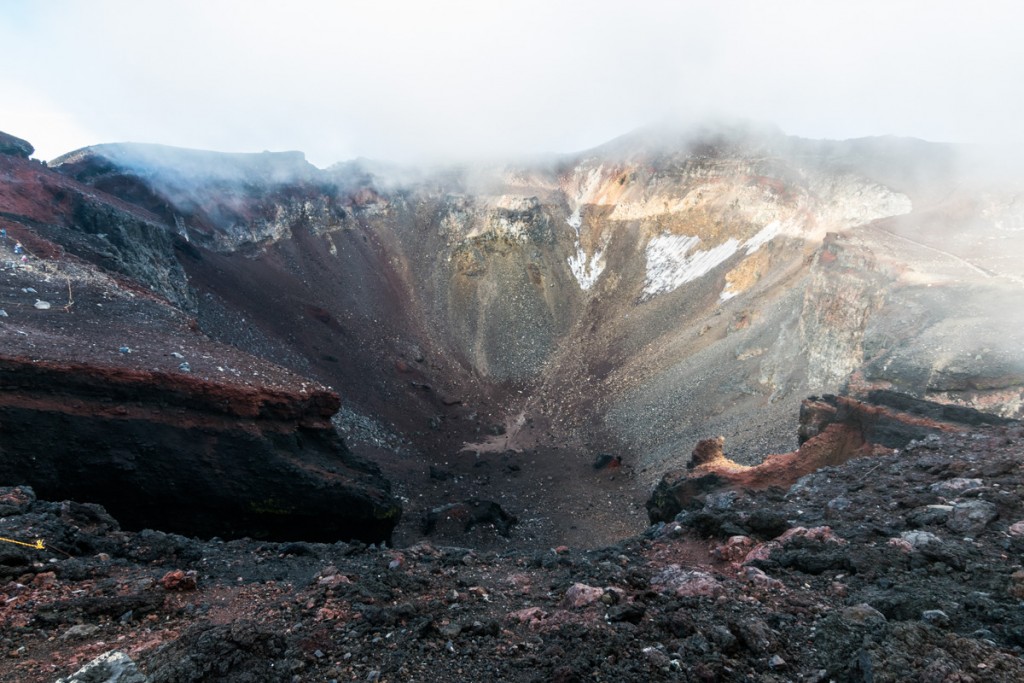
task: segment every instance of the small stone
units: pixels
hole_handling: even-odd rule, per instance
[[[743,576],[745,580],[759,587],[777,590],[784,590],[784,584],[780,581],[769,576],[765,572],[759,568],[751,566],[747,566],[743,568]]]
[[[657,648],[653,647],[646,647],[641,650],[643,654],[653,665],[660,667],[668,667],[670,664],[670,658],[663,652]]]
[[[316,581],[318,585],[332,588],[344,584],[350,584],[351,580],[347,576],[335,573],[325,576],[323,576]]]
[[[1010,578],[1011,584],[1008,591],[1011,596],[1018,599],[1024,599],[1024,570],[1017,570],[1011,574]]]
[[[946,526],[957,533],[976,534],[982,531],[999,516],[995,505],[987,501],[981,500],[969,500],[956,503],[950,517],[946,522]]]
[[[653,588],[660,588],[663,592],[673,594],[679,597],[716,596],[722,592],[723,586],[712,576],[704,572],[693,570],[684,570],[678,565],[673,565],[668,566],[650,580]]]
[[[36,575],[32,581],[32,585],[36,587],[53,587],[57,582],[55,572],[44,572]]]
[[[600,600],[605,591],[601,588],[593,587],[580,583],[575,583],[567,590],[562,603],[563,607],[574,608],[578,608],[586,606]]]
[[[35,308],[41,310],[47,310],[51,308],[50,302],[42,300],[37,299],[34,305]]]
[[[104,654],[91,661],[69,677],[58,679],[56,683],[86,683],[98,681],[115,681],[119,683],[146,683],[147,677],[140,672],[135,664],[127,654],[117,651],[113,651]]]
[[[781,669],[786,667],[787,665],[786,661],[779,655],[774,655],[769,661],[769,667],[773,669]]]
[[[455,638],[462,632],[462,628],[458,623],[450,622],[439,627],[438,630],[440,634],[450,640]]]
[[[36,496],[32,488],[28,486],[18,486],[14,487],[0,487],[0,517],[3,517],[22,514],[28,511],[36,500]]]
[[[943,610],[924,610],[921,615],[921,619],[927,623],[937,627],[947,627],[950,623],[950,618]]]
[[[755,544],[754,540],[748,536],[740,535],[730,537],[726,543],[717,547],[712,551],[712,555],[717,559],[729,562],[740,561],[744,560],[750,550]]]
[[[1009,526],[1008,531],[1010,535],[1015,537],[1024,536],[1024,520],[1015,522],[1015,523]]]
[[[159,583],[165,590],[172,591],[187,591],[196,590],[197,586],[197,575],[195,571],[191,571],[185,572],[181,570],[173,570],[168,572],[160,579]]]
[[[886,617],[878,610],[866,603],[856,605],[845,608],[841,612],[842,620],[855,624],[862,625],[877,621],[883,623],[887,621]]]
[[[833,511],[843,511],[849,509],[852,505],[852,501],[848,498],[844,496],[840,496],[828,501],[827,506],[828,510]]]
[[[507,614],[507,618],[512,621],[527,624],[538,624],[544,620],[549,615],[538,607],[530,607]]]
[[[184,355],[180,353],[175,351],[170,354],[173,358],[180,359],[184,359]]]
[[[912,548],[917,549],[929,545],[934,544],[938,545],[942,544],[942,540],[937,536],[930,532],[918,530],[902,532],[900,538],[910,544]]]
[[[191,372],[191,368],[189,363],[187,362],[182,362],[179,366],[179,370],[186,373]]]
[[[0,309],[0,317],[9,317],[7,313],[4,309]]]
[[[90,624],[78,624],[71,627],[60,636],[61,640],[77,639],[90,637],[99,630],[98,626]]]
[[[736,491],[729,490],[725,491],[713,492],[706,495],[704,509],[709,510],[724,511],[733,507],[737,495]]]
[[[972,478],[954,478],[944,481],[937,482],[928,487],[931,492],[946,496],[955,496],[966,491],[982,487],[984,485],[982,479]]]

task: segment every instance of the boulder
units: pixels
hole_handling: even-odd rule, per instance
[[[27,159],[35,152],[34,147],[27,141],[16,137],[7,133],[0,131],[0,154],[24,158]]]

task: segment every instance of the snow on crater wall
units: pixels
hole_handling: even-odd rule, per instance
[[[680,235],[664,234],[652,238],[646,248],[646,280],[643,291],[645,299],[661,293],[670,292],[682,285],[706,274],[737,252],[741,243],[733,237],[722,244],[707,250],[689,252],[701,242],[700,237]]]
[[[576,234],[575,246],[577,253],[567,259],[568,264],[581,289],[585,291],[590,289],[594,285],[605,268],[604,254],[603,249],[598,249],[592,255],[588,256],[582,246],[580,238],[580,232],[582,225],[581,211],[578,207],[566,221],[574,230]]]

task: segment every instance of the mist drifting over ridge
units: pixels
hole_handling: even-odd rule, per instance
[[[519,2],[514,11],[464,2],[419,3],[393,2],[336,8],[304,1],[285,8],[268,3],[176,3],[173,9],[112,0],[84,5],[69,2],[4,4],[0,36],[9,53],[30,56],[0,76],[6,97],[0,109],[4,127],[34,141],[42,159],[102,141],[132,140],[230,152],[302,149],[319,168],[360,156],[398,162],[449,161],[578,151],[662,117],[686,122],[740,116],[775,122],[790,135],[838,139],[893,133],[939,141],[1006,143],[1020,141],[1021,96],[1006,84],[1019,82],[1024,66],[1014,32],[1020,10],[1013,3],[995,2],[969,8],[954,2],[859,3],[849,7],[803,2],[638,3],[627,12],[610,3],[593,3],[585,14],[570,3]]]

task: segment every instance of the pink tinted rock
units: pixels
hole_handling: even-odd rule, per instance
[[[756,543],[748,536],[739,535],[730,537],[726,543],[716,547],[711,554],[717,559],[722,561],[733,562],[743,560]]]
[[[562,606],[570,608],[580,608],[591,604],[599,600],[604,593],[602,588],[593,587],[580,583],[575,583],[567,590],[562,602]]]
[[[682,570],[679,565],[670,565],[664,569],[657,575],[651,579],[651,586],[667,593],[671,593],[679,597],[708,596],[715,596],[722,593],[723,587],[714,577],[705,572],[694,570]]]

